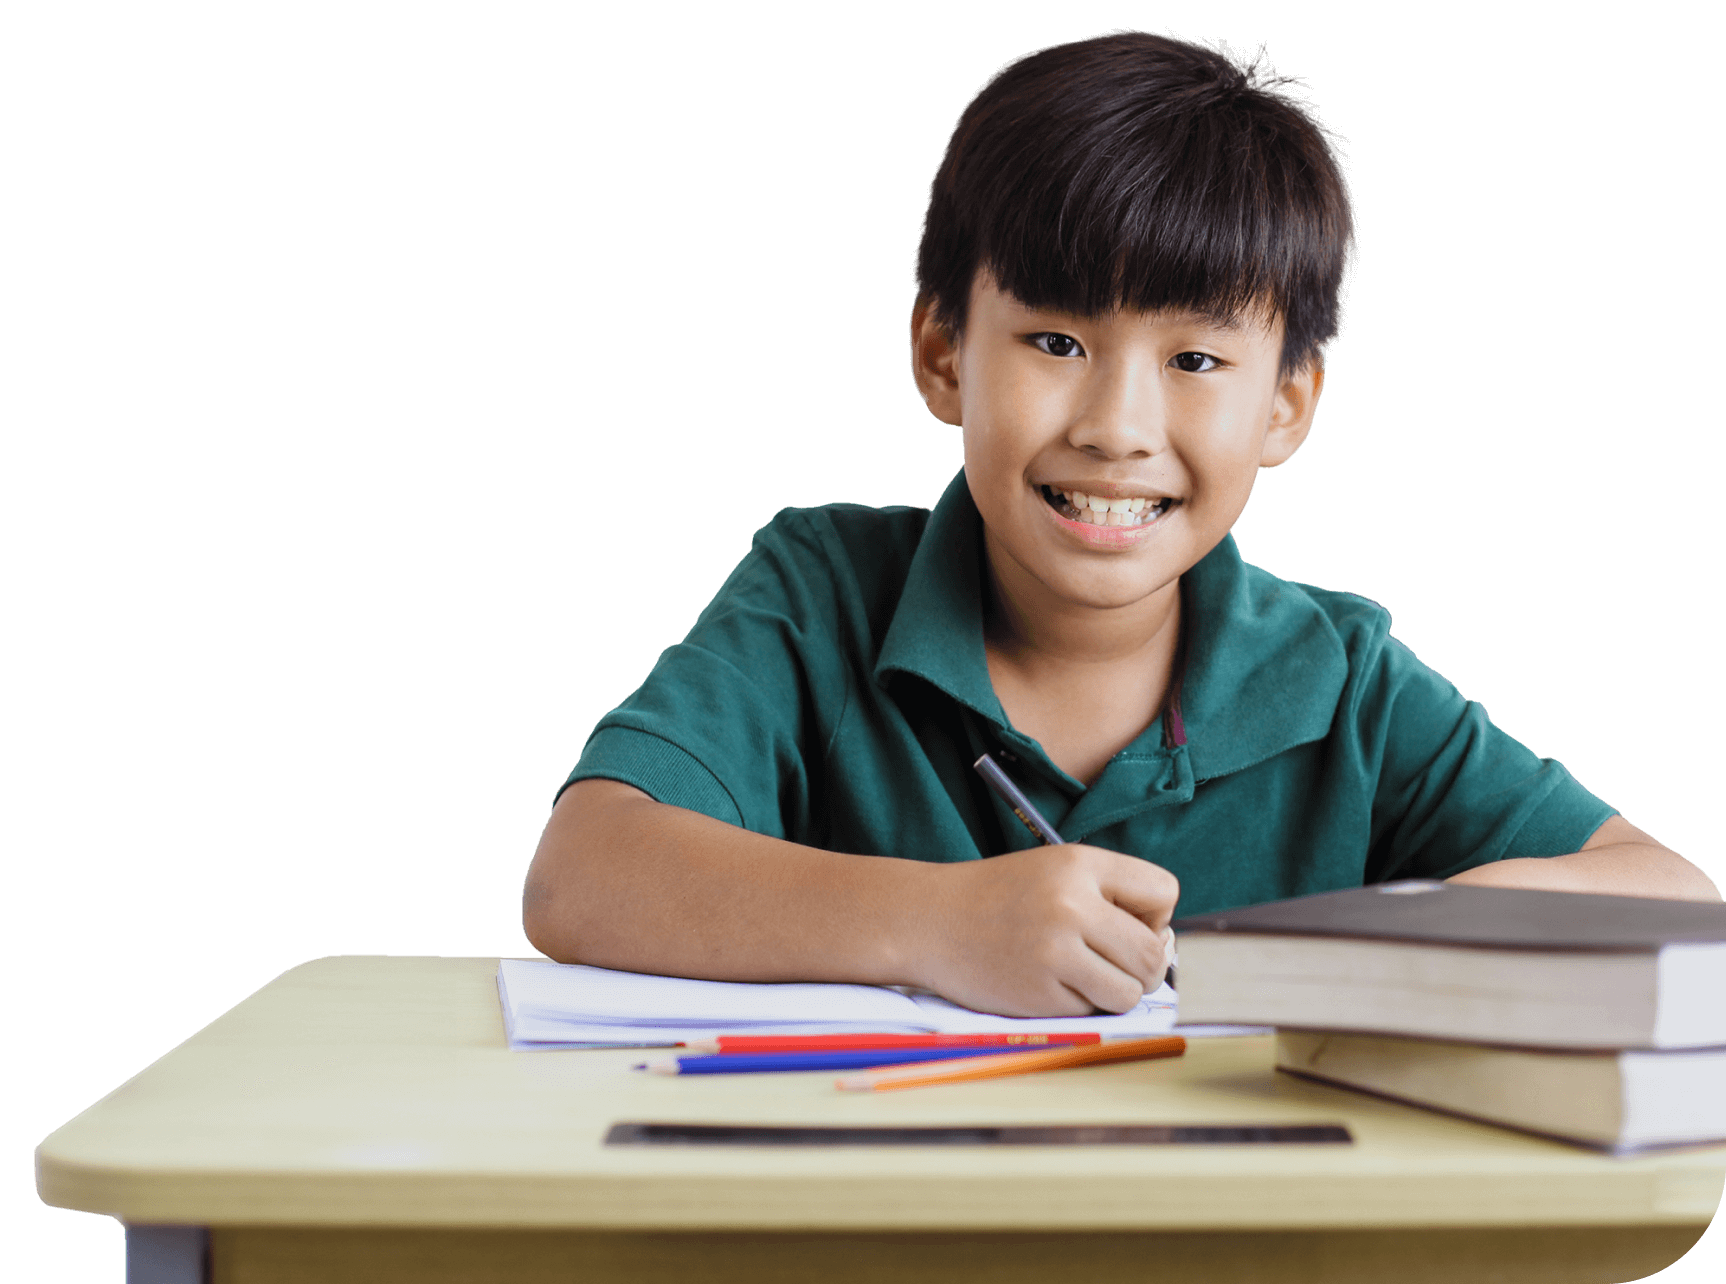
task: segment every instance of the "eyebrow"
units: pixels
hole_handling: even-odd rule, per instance
[[[1230,313],[1199,308],[1183,307],[1173,307],[1160,310],[1173,317],[1188,319],[1232,335],[1241,334],[1252,328],[1248,320],[1249,310]],[[1059,319],[1090,320],[1095,318],[1057,308],[1041,308],[1023,304],[1015,300],[1018,307],[1031,316],[1049,317]]]
[[[1256,333],[1274,335],[1278,313],[1260,301],[1229,312],[1204,308],[1180,307],[1165,309],[1170,314],[1188,317],[1205,326],[1231,336],[1240,336]]]
[[[1240,312],[1226,313],[1189,309],[1178,309],[1179,312],[1184,312],[1211,327],[1231,333],[1242,333],[1248,328]]]

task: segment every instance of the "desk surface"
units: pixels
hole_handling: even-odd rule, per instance
[[[639,1051],[508,1052],[503,1038],[492,959],[336,957],[292,969],[46,1139],[38,1150],[38,1188],[47,1202],[142,1223],[704,1229],[1344,1228],[1689,1223],[1708,1221],[1720,1200],[1726,1148],[1616,1159],[1275,1074],[1269,1037],[1194,1041],[1184,1058],[883,1094],[839,1094],[829,1074],[673,1078],[631,1072]],[[1083,1122],[1346,1123],[1355,1146],[1117,1147],[761,1150],[603,1147],[605,1130],[617,1120],[871,1124]]]

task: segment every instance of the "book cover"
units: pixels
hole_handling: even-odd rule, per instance
[[[1605,953],[1651,953],[1673,944],[1726,943],[1726,904],[1457,885],[1426,881],[1409,881],[1347,889],[1179,919],[1172,924],[1177,933],[1241,933],[1348,938],[1442,945]]]

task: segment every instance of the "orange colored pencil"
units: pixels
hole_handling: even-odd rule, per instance
[[[1096,1064],[1181,1056],[1186,1049],[1186,1040],[1178,1035],[1121,1040],[1091,1046],[1061,1047],[1018,1053],[913,1064],[841,1077],[835,1082],[838,1088],[849,1091],[881,1091],[1001,1077]]]

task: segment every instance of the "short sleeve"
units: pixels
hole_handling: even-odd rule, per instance
[[[1384,635],[1360,689],[1357,709],[1363,750],[1377,762],[1367,874],[1369,883],[1409,877],[1443,878],[1476,866],[1510,858],[1552,856],[1577,851],[1615,810],[1589,792],[1556,760],[1539,757],[1492,723],[1482,705],[1468,700],[1395,639]]]
[[[831,639],[835,611],[825,550],[798,510],[788,510],[757,534],[753,547],[682,642],[664,651],[644,684],[597,725],[566,785],[585,778],[607,778],[633,785],[660,802],[692,810],[775,837],[796,833],[806,821],[810,795],[808,763],[821,755],[822,728],[836,720],[845,703],[846,669]]]

